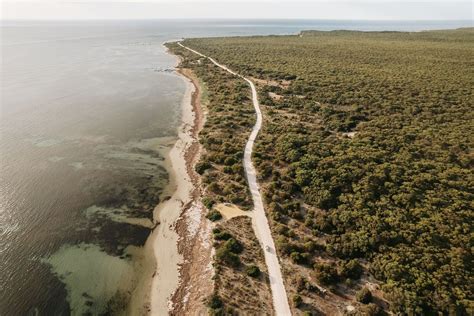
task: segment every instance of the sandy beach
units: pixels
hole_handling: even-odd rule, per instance
[[[145,244],[145,252],[151,255],[144,265],[145,274],[134,294],[128,310],[129,314],[140,315],[146,314],[155,315],[164,315],[166,310],[168,314],[177,315],[197,315],[206,314],[206,310],[203,300],[212,293],[213,286],[212,281],[213,270],[211,265],[212,253],[212,244],[210,239],[211,225],[204,216],[204,208],[201,202],[201,192],[199,176],[194,170],[194,165],[199,157],[200,145],[197,136],[204,123],[204,115],[200,102],[200,89],[198,81],[188,69],[179,69],[178,71],[187,84],[186,92],[182,102],[182,123],[179,129],[178,139],[167,155],[165,164],[170,176],[170,181],[162,196],[162,202],[156,208],[154,212],[154,220],[157,225]],[[152,255],[155,260],[151,262]]]
[[[189,80],[194,88],[191,99],[192,110],[194,115],[194,120],[190,131],[193,141],[184,154],[187,171],[193,185],[193,189],[191,193],[191,200],[185,207],[182,215],[177,223],[176,228],[179,235],[178,249],[184,260],[180,265],[180,283],[172,298],[173,314],[178,315],[207,315],[207,309],[203,302],[212,292],[214,287],[212,279],[213,275],[212,259],[213,251],[211,235],[212,224],[205,217],[207,212],[201,201],[202,191],[200,177],[196,172],[194,167],[199,158],[201,151],[201,146],[198,139],[198,135],[204,125],[205,119],[205,107],[201,102],[201,87],[197,78],[189,69],[179,69],[178,72]]]

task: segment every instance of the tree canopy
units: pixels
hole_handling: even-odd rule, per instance
[[[455,30],[408,33],[402,32],[359,32],[343,31],[327,32],[309,31],[293,36],[280,36],[190,39],[185,44],[210,56],[256,81],[265,116],[264,127],[259,136],[254,158],[259,174],[274,233],[281,235],[279,252],[293,259],[293,263],[310,266],[322,255],[336,258],[341,270],[349,259],[368,261],[368,272],[383,282],[383,290],[394,312],[423,314],[444,313],[473,314],[473,276],[472,270],[474,182],[472,145],[474,140],[473,82],[474,66],[474,29]],[[227,133],[212,135],[205,135],[208,148],[217,144],[224,155],[209,159],[214,166],[221,161],[232,168],[240,162],[241,152],[230,149],[235,143]],[[241,126],[252,126],[248,108],[237,108],[246,115],[232,116],[232,122],[241,121]],[[221,102],[215,98],[213,102],[227,110],[228,101]],[[305,245],[311,239],[316,246]],[[232,123],[221,121],[221,125]]]

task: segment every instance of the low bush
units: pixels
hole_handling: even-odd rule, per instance
[[[334,266],[326,264],[322,264],[316,263],[314,266],[316,277],[318,281],[325,285],[331,285],[337,283],[339,279],[339,274],[338,276],[337,270]]]
[[[233,237],[232,236],[230,233],[229,233],[225,231],[220,231],[219,229],[218,231],[214,231],[214,239],[219,240],[227,240]]]
[[[361,303],[366,304],[370,303],[372,300],[372,294],[370,290],[366,287],[364,287],[356,293],[356,300]]]
[[[302,253],[294,251],[290,255],[290,257],[294,263],[301,264],[307,264],[309,261],[309,257],[310,257],[309,253]]]
[[[222,301],[218,295],[219,294],[215,293],[208,299],[208,303],[207,304],[210,309],[218,309],[223,307],[223,305]]]
[[[236,254],[229,250],[227,246],[221,245],[223,246],[218,247],[216,251],[216,257],[217,261],[222,263],[227,264],[233,267],[236,267],[240,265],[240,259],[237,254]]]
[[[227,248],[230,251],[237,254],[241,253],[243,251],[243,247],[241,243],[235,239],[233,238],[229,238],[223,245],[223,247]]]
[[[214,193],[218,193],[220,190],[220,188],[218,184],[219,183],[213,182],[209,184],[208,189],[210,191]]]
[[[208,169],[212,167],[211,163],[210,163],[207,161],[201,161],[197,163],[196,164],[195,169],[197,173],[199,173],[201,175]]]
[[[302,277],[301,277],[297,280],[296,287],[297,291],[300,292],[308,291],[309,292],[315,292],[317,291],[317,287],[310,283],[306,278]]]
[[[351,259],[353,260],[346,261],[341,264],[340,271],[340,275],[345,278],[354,279],[354,280],[359,279],[362,274],[363,270],[362,266],[360,264],[356,259]]]
[[[251,265],[246,268],[246,274],[251,277],[256,278],[258,278],[260,276],[261,272],[258,267],[259,266]]]
[[[215,210],[210,210],[206,216],[206,218],[207,218],[212,221],[217,221],[221,219],[222,219],[222,215],[219,211]]]
[[[214,206],[215,202],[214,200],[208,197],[204,197],[202,200],[203,205],[208,209],[210,210]]]
[[[296,308],[300,307],[303,302],[303,301],[302,297],[298,294],[294,294],[296,295],[293,295],[292,300]]]

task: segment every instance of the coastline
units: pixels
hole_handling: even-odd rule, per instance
[[[173,307],[173,315],[198,315],[207,314],[207,308],[204,303],[214,290],[212,258],[214,249],[211,236],[212,224],[206,217],[205,208],[201,201],[202,191],[199,174],[195,171],[195,165],[199,159],[202,150],[198,136],[204,125],[206,114],[205,107],[201,102],[202,88],[197,78],[190,69],[178,68],[177,72],[189,81],[194,88],[190,102],[194,116],[194,120],[190,131],[193,142],[184,154],[187,171],[193,185],[190,202],[184,208],[181,216],[177,223],[176,228],[180,236],[178,243],[178,250],[185,260],[179,266],[180,281],[179,285],[171,299],[171,303]]]
[[[205,217],[204,207],[201,202],[201,191],[199,175],[194,171],[194,166],[200,155],[201,148],[198,138],[199,132],[204,124],[204,114],[200,103],[201,89],[197,78],[188,70],[179,68],[180,59],[175,67],[177,73],[186,83],[186,91],[181,103],[182,116],[177,139],[165,158],[165,166],[169,174],[170,180],[162,195],[161,203],[157,205],[154,211],[154,222],[157,226],[152,232],[144,246],[145,266],[143,274],[128,306],[127,314],[138,315],[162,315],[164,311],[173,315],[206,313],[207,309],[204,305],[203,300],[212,293],[213,287],[212,278],[213,274],[212,259],[211,225]]]

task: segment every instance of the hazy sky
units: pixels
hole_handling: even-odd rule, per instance
[[[223,0],[217,1],[199,0],[53,0],[0,0],[2,2],[1,19],[121,19],[125,18],[136,19],[163,18],[294,18],[317,19],[412,20],[472,20],[473,14],[473,5],[471,0],[403,0],[396,1],[390,0],[298,0],[294,1],[288,0]]]

